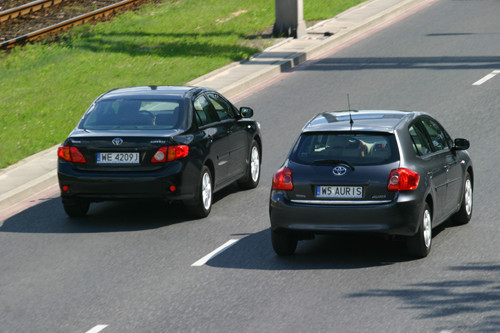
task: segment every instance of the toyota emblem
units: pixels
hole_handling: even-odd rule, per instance
[[[347,168],[343,166],[335,166],[333,169],[333,174],[337,176],[341,176],[345,174],[347,172]]]
[[[112,141],[113,144],[116,145],[121,145],[123,143],[123,139],[119,138],[114,138]]]

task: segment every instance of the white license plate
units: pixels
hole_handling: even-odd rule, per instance
[[[316,197],[321,198],[344,199],[352,199],[363,198],[363,186],[316,186]]]
[[[139,164],[139,152],[101,152],[97,154],[97,163],[102,164],[107,164],[105,163],[114,164]]]

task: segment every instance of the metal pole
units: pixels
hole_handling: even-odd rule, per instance
[[[273,35],[277,37],[281,36],[299,38],[306,34],[306,26],[303,17],[303,0],[275,0],[275,12],[276,20],[273,29]]]

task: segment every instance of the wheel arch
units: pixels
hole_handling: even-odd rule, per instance
[[[429,207],[431,215],[431,219],[434,215],[434,202],[433,198],[431,194],[428,194],[425,200],[425,203],[427,203]]]
[[[472,188],[474,188],[474,174],[472,166],[469,166],[466,171],[467,172],[469,173],[471,181]]]
[[[215,179],[216,175],[215,174],[215,170],[214,165],[211,159],[207,159],[204,163],[203,165],[208,167],[212,176],[212,185],[216,184],[215,183]]]
[[[257,142],[260,156],[260,162],[262,165],[262,150],[263,152],[262,144],[262,140],[260,136],[259,135],[255,135],[253,139],[254,140]]]

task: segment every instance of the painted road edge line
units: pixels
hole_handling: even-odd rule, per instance
[[[474,85],[480,85],[491,79],[498,74],[500,74],[500,70],[494,70],[489,74],[485,76],[481,79],[472,84]]]
[[[190,266],[195,267],[197,267],[202,266],[208,262],[211,259],[219,254],[223,252],[240,240],[241,239],[232,239],[227,242],[210,253],[197,261]]]
[[[97,333],[101,331],[109,325],[98,325],[94,327],[90,330],[85,333]]]

